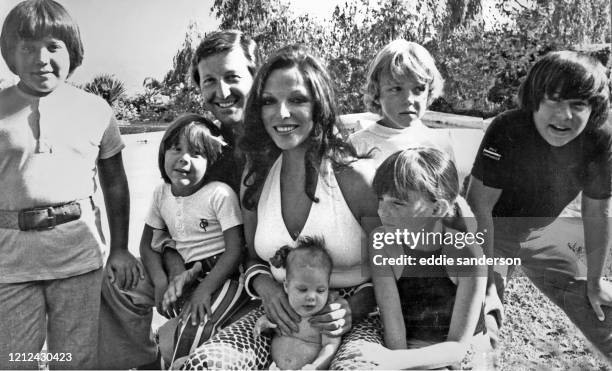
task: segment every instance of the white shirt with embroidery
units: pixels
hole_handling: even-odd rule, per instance
[[[215,181],[207,184],[190,196],[182,197],[172,195],[170,184],[163,183],[155,188],[151,208],[145,220],[146,224],[156,229],[167,229],[171,237],[176,243],[176,248],[186,263],[201,260],[224,252],[225,246],[223,232],[231,228],[242,224],[242,216],[237,195],[227,184]]]

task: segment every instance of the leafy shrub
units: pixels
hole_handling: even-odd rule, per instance
[[[125,92],[124,84],[112,74],[101,74],[94,77],[92,81],[83,85],[83,90],[97,95],[105,99],[111,107]]]
[[[129,99],[124,98],[120,98],[115,101],[112,107],[115,114],[115,116],[118,120],[131,121],[140,120],[140,114],[137,108]]]
[[[495,74],[486,96],[486,101],[491,102],[494,113],[516,106],[515,99],[520,84],[535,61],[550,51],[570,49],[588,52],[599,58],[605,66],[611,52],[609,46],[590,50],[585,44],[603,42],[606,35],[610,33],[610,4],[608,0],[581,1],[577,0],[553,1],[542,0],[534,7],[517,9],[508,7],[507,3],[498,4],[499,14],[514,19],[512,24],[501,24],[482,35],[483,47],[479,56],[484,57],[483,67],[487,66]],[[476,83],[479,79],[476,69],[474,76]]]

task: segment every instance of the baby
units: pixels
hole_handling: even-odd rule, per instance
[[[301,317],[297,333],[287,334],[275,333],[271,345],[271,354],[273,362],[269,369],[327,369],[340,343],[340,337],[328,337],[310,324],[309,318],[317,313],[324,307],[328,300],[330,275],[332,270],[332,261],[324,246],[323,240],[318,238],[305,237],[299,239],[295,247],[282,246],[271,260],[271,264],[278,268],[286,268],[286,277],[284,283],[284,288],[291,306]],[[269,328],[278,328],[265,315],[258,320],[254,329],[254,336],[260,336],[263,331]]]

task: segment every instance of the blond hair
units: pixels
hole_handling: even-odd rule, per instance
[[[427,101],[428,107],[434,99],[441,96],[443,91],[444,80],[436,66],[433,58],[429,52],[422,46],[416,43],[407,41],[403,39],[398,39],[389,43],[380,50],[369,66],[366,83],[364,90],[364,102],[369,110],[376,113],[380,113],[381,107],[379,101],[381,80],[384,78],[389,78],[396,81],[410,77],[421,83],[429,85],[429,95]]]

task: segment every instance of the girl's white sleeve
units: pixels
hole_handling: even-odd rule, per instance
[[[145,223],[155,229],[167,229],[167,226],[161,214],[161,207],[164,185],[165,184],[159,184],[155,189],[153,193],[152,199],[149,210],[145,218]]]
[[[227,185],[225,183],[217,182],[217,186],[211,198],[211,205],[216,214],[218,220],[222,231],[225,231],[238,225],[243,225],[242,215],[238,198],[235,192]]]

